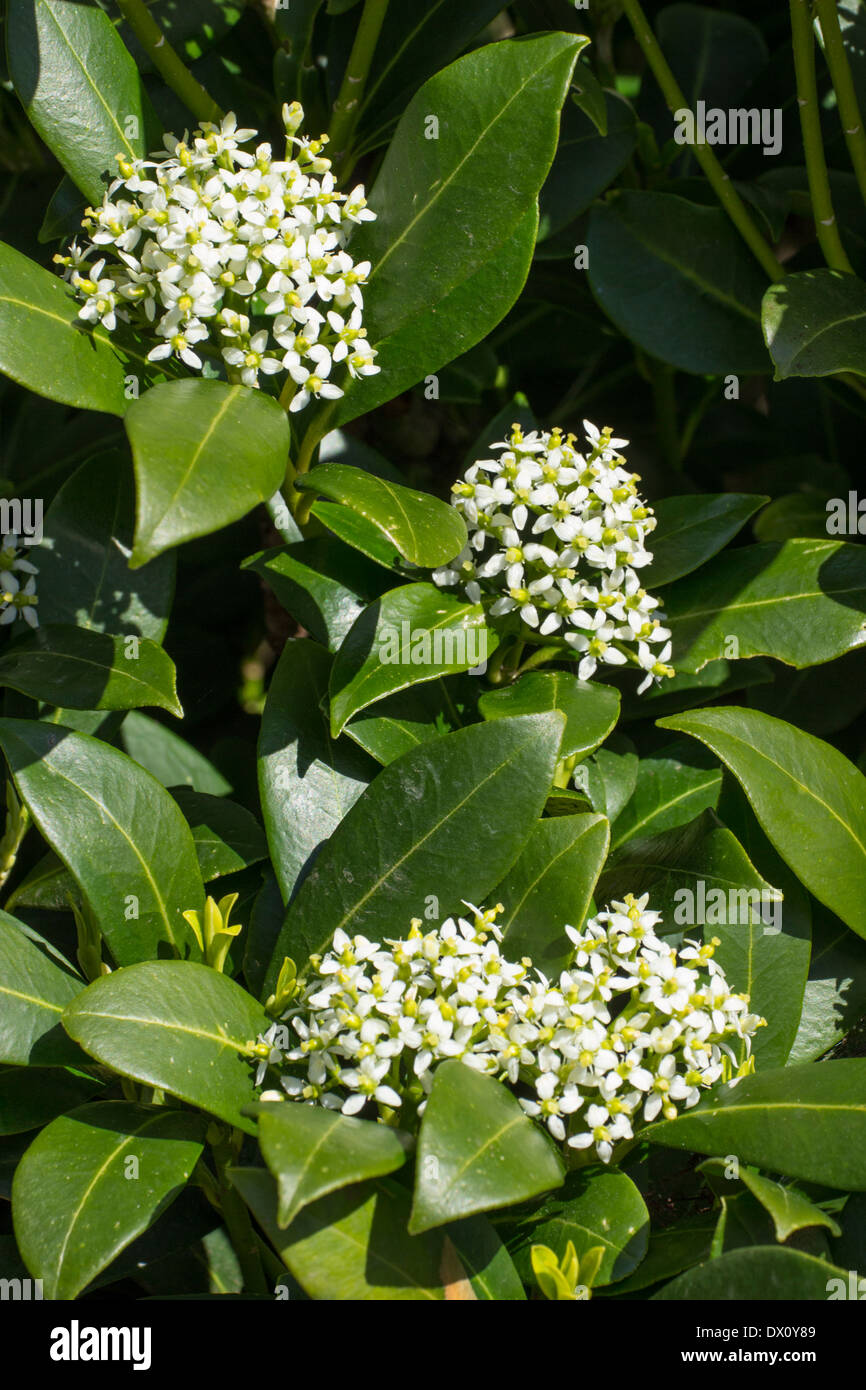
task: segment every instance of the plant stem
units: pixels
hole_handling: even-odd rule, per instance
[[[696,143],[692,148],[694,154],[726,212],[753,254],[773,281],[783,278],[784,273],[772,250],[755,225],[745,204],[731,182],[730,178],[707,144]],[[623,0],[624,9],[639,44],[672,113],[689,109],[688,103],[667,62],[638,0]]]
[[[26,805],[20,803],[14,820],[7,820],[7,828],[0,842],[0,887],[6,882],[15,866],[18,851],[30,824],[30,816]]]
[[[850,157],[864,204],[866,204],[866,138],[848,57],[844,44],[835,0],[816,0],[816,11],[821,27],[826,57],[837,99],[840,117]]]
[[[330,133],[334,163],[338,170],[346,155],[355,130],[366,83],[373,57],[390,0],[366,0],[339,94],[334,106]]]
[[[793,49],[800,117],[811,198],[818,240],[827,265],[831,269],[854,274],[841,241],[833,207],[828,173],[822,138],[815,66],[815,43],[808,0],[790,0]]]
[[[676,398],[673,368],[655,358],[647,357],[651,380],[655,410],[657,438],[660,451],[663,461],[670,470],[677,473],[681,472],[681,455],[676,416]]]
[[[303,540],[303,535],[291,514],[288,504],[279,489],[266,503],[267,509],[274,526],[283,542],[288,545],[296,543]]]
[[[298,492],[294,487],[294,479],[308,472],[315,452],[323,438],[327,434],[335,403],[330,401],[314,418],[304,435],[293,470],[291,479],[287,478],[287,487],[291,501],[292,513],[298,525],[303,527],[309,519],[312,506],[315,500],[315,494]]]
[[[147,53],[156,68],[170,88],[199,121],[220,122],[224,113],[206,90],[196,79],[167,40],[143,0],[118,0],[118,7]]]

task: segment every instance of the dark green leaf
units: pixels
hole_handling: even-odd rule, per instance
[[[792,377],[821,377],[847,370],[866,376],[866,348],[863,343],[866,323],[866,284],[853,275],[823,268],[791,274],[767,289],[763,303],[763,320],[765,339],[774,363],[776,381]]]
[[[523,714],[539,713],[545,710],[559,710],[566,716],[566,722],[561,749],[561,757],[585,757],[601,744],[616,725],[620,701],[619,691],[596,682],[583,682],[565,671],[528,672],[511,686],[486,692],[479,701],[479,711],[486,720]]]
[[[192,837],[177,805],[156,780],[121,753],[96,739],[33,721],[0,719],[0,742],[20,793],[45,839],[55,849],[82,888],[116,962],[122,966],[156,954],[160,942],[196,951],[191,932],[180,913],[203,906],[203,892]]]
[[[0,1067],[0,1135],[16,1134],[41,1127],[54,1118],[82,1104],[103,1087],[104,1083],[96,1078],[61,1068],[41,1068],[36,1076],[32,1070],[20,1066]]]
[[[121,740],[128,755],[148,771],[165,787],[188,786],[197,792],[220,796],[232,791],[231,786],[217,769],[201,753],[172,730],[147,716],[132,711],[124,720],[121,730]]]
[[[525,1115],[516,1099],[503,1084],[454,1060],[438,1065],[419,1134],[414,1198],[409,1228],[414,1234],[472,1214],[520,1202],[563,1182],[562,1166],[545,1134]]]
[[[794,1250],[771,1246],[756,1246],[730,1251],[681,1275],[651,1297],[657,1300],[713,1301],[825,1301],[836,1280],[842,1280],[841,1288],[848,1288],[848,1270],[839,1269],[823,1260]]]
[[[681,739],[639,760],[634,792],[617,818],[611,839],[612,851],[631,838],[652,836],[687,823],[704,811],[717,805],[721,786],[721,770],[712,757],[697,752],[687,740]]]
[[[68,1033],[92,1056],[115,1071],[150,1086],[159,1087],[251,1134],[255,1125],[240,1112],[254,1100],[254,1068],[248,1049],[271,1024],[262,1007],[239,985],[222,973],[192,961],[148,961],[97,979],[67,1007],[62,1022]]]
[[[405,558],[420,566],[431,568],[453,559],[466,543],[466,528],[462,518],[455,509],[427,494],[410,489],[344,464],[323,464],[295,481],[299,489],[321,494],[354,510],[374,525]]]
[[[642,583],[650,591],[692,572],[723,548],[758,509],[768,501],[766,497],[735,493],[665,498],[653,505],[658,524],[649,541],[654,557],[652,563],[642,574]]]
[[[346,734],[384,765],[421,744],[441,737],[471,721],[464,717],[474,703],[475,684],[474,677],[466,676],[462,681],[437,679],[426,684],[410,688],[378,702],[375,708],[356,717],[345,729]]]
[[[548,1197],[517,1229],[519,1255],[515,1256],[518,1268],[527,1283],[533,1282],[529,1254],[530,1244],[545,1244],[561,1259],[565,1256],[567,1244],[572,1243],[580,1260],[593,1247],[602,1247],[604,1255],[592,1288],[613,1283],[632,1274],[646,1254],[649,1235],[649,1214],[640,1192],[627,1175],[615,1169],[607,1170],[596,1166],[568,1174],[562,1189]],[[510,1246],[515,1253],[515,1241]]]
[[[336,652],[368,602],[382,594],[391,579],[388,573],[333,537],[319,537],[256,554],[244,561],[243,568],[255,571],[273,590],[279,602],[311,635],[316,642]]]
[[[636,121],[631,107],[624,99],[610,92],[602,93],[602,109],[605,114],[606,131],[600,135],[595,120],[570,100],[564,105],[559,145],[547,181],[541,191],[539,241],[543,242],[582,213],[619,173],[631,157],[636,142]],[[583,70],[579,64],[578,76]]]
[[[3,911],[0,920],[0,1061],[19,1065],[54,1066],[79,1063],[83,1056],[61,1029],[60,1020],[64,1009],[84,987],[84,982],[61,968],[44,954],[26,935],[23,926]]]
[[[226,526],[272,496],[284,477],[289,449],[289,420],[276,402],[260,392],[215,381],[186,380],[158,385],[133,402],[123,420],[132,448],[136,476],[137,504],[135,541],[131,564],[136,568],[172,546]]]
[[[7,648],[0,660],[0,684],[50,704],[88,710],[114,710],[148,706],[160,707],[181,718],[183,712],[176,693],[176,674],[173,662],[162,648],[148,638],[114,636],[64,624],[49,624]]]
[[[205,882],[233,873],[267,858],[268,848],[264,833],[254,816],[243,807],[226,799],[184,788],[175,788],[172,794],[180,807],[192,833],[202,877]]]

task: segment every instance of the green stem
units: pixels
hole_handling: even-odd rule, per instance
[[[29,810],[23,803],[18,805],[17,816],[7,821],[7,828],[0,842],[0,887],[6,882],[13,870],[17,859],[17,855],[30,824]]]
[[[275,528],[283,542],[288,545],[294,544],[303,539],[303,534],[292,516],[282,492],[278,490],[266,503],[267,509]]]
[[[676,396],[674,382],[674,369],[650,356],[648,360],[655,410],[657,438],[661,455],[667,467],[678,474],[681,470],[681,456],[676,414]]]
[[[834,212],[821,129],[815,63],[815,43],[808,0],[790,0],[793,49],[801,125],[813,211],[818,239],[827,267],[853,275],[853,269],[842,244]]]
[[[821,27],[826,57],[837,99],[839,112],[851,162],[856,176],[862,199],[866,204],[866,136],[847,53],[844,44],[835,0],[816,0],[816,11]]]
[[[294,487],[294,479],[308,472],[317,448],[328,431],[335,406],[335,402],[329,402],[313,419],[301,443],[296,462],[293,466],[291,479],[287,476],[287,488],[291,502],[292,513],[299,527],[303,527],[309,520],[315,494],[297,491]]]
[[[697,143],[691,148],[723,207],[753,254],[773,281],[779,281],[785,274],[772,250],[755,225],[745,204],[734,187],[729,176],[708,145]],[[688,103],[667,62],[638,0],[623,0],[624,9],[639,44],[672,113],[690,108]]]
[[[233,1142],[222,1139],[212,1145],[218,1180],[220,1206],[225,1223],[242,1272],[244,1292],[266,1295],[271,1292],[262,1267],[257,1240],[246,1205],[232,1183],[227,1170],[236,1157],[238,1134],[236,1130]]]
[[[342,165],[353,137],[371,64],[390,0],[365,0],[363,11],[338,97],[334,106],[331,126],[329,134],[333,150],[332,158],[337,169]]]
[[[199,121],[220,122],[224,113],[206,90],[196,79],[167,40],[143,0],[118,0],[118,7],[157,70],[170,88]]]

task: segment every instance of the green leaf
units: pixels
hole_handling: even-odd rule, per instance
[[[479,711],[486,720],[558,709],[565,715],[566,721],[560,756],[583,758],[595,750],[615,727],[619,713],[620,695],[614,688],[595,682],[583,682],[565,671],[527,672],[512,686],[486,692],[478,702]]]
[[[254,1100],[254,1071],[247,1049],[270,1025],[269,1017],[249,993],[227,976],[194,961],[147,961],[97,979],[66,1008],[62,1026],[92,1057],[121,1074],[166,1091],[221,1118],[248,1133],[256,1133],[254,1124],[240,1112]]]
[[[43,623],[67,623],[100,632],[135,634],[159,642],[164,637],[174,588],[175,556],[165,555],[133,573],[129,568],[134,518],[134,496],[129,461],[118,452],[98,456],[84,464],[63,485],[47,510],[39,553],[39,618]]]
[[[707,809],[716,807],[721,789],[722,774],[714,759],[698,750],[686,740],[680,739],[639,760],[634,792],[617,818],[611,839],[612,852],[628,840],[638,836],[648,837],[687,823]]]
[[[215,531],[242,517],[258,503],[271,498],[284,476],[288,457],[290,431],[286,415],[274,400],[259,391],[215,381],[189,379],[155,386],[133,402],[123,420],[132,448],[136,476],[137,506],[135,541],[131,564],[134,569],[174,545]]]
[[[845,1190],[866,1190],[866,1059],[847,1058],[823,1063],[781,1068],[749,1076],[730,1086],[718,1087],[712,1096],[674,1120],[656,1122],[644,1131],[645,1139],[668,1147],[717,1156],[736,1154],[741,1163],[753,1164],[765,1170]]]
[[[192,833],[202,877],[205,882],[233,873],[267,858],[268,848],[264,833],[255,817],[245,808],[224,798],[183,788],[175,788],[172,793]]]
[[[740,782],[761,825],[780,855],[814,895],[861,936],[866,936],[866,905],[862,889],[866,867],[866,777],[832,746],[764,713],[735,707],[701,710],[659,721],[662,727],[673,728],[700,739],[722,759]]]
[[[613,1294],[633,1294],[680,1273],[708,1256],[718,1217],[717,1212],[708,1212],[684,1219],[668,1227],[652,1230],[645,1259],[634,1273],[612,1290]]]
[[[757,912],[746,912],[721,923],[706,923],[710,930],[704,934],[718,938],[715,960],[725,973],[731,989],[748,996],[750,1010],[766,1019],[767,1024],[753,1040],[752,1049],[759,1069],[785,1065],[800,1023],[811,948],[811,935],[795,920],[787,920],[783,903],[778,914],[785,930],[764,923]]]
[[[817,1226],[826,1227],[835,1236],[841,1235],[841,1229],[831,1216],[813,1203],[795,1188],[772,1180],[745,1166],[740,1166],[738,1176],[739,1180],[758,1200],[772,1218],[777,1240],[783,1242],[796,1231]],[[727,1176],[728,1165],[725,1159],[709,1159],[700,1165],[698,1171],[712,1175],[726,1184],[729,1180]]]
[[[866,641],[866,547],[840,542],[803,539],[738,548],[718,557],[695,575],[675,585],[665,594],[665,608],[674,643],[673,661],[677,670],[698,671],[710,661],[731,655],[730,638],[737,638],[739,659],[766,654],[798,669],[830,661]]]
[[[79,1049],[72,1044],[59,1024],[63,1010],[84,987],[84,982],[55,964],[25,935],[25,928],[5,912],[0,914],[0,1062],[45,1067],[80,1063],[82,1059]]]
[[[521,1202],[563,1182],[563,1167],[546,1135],[525,1115],[515,1097],[495,1078],[482,1075],[456,1059],[437,1066],[419,1134],[414,1196],[409,1231],[416,1234],[462,1217]]]
[[[345,733],[384,766],[422,743],[437,739],[471,721],[467,713],[473,706],[476,693],[474,678],[467,675],[462,681],[451,678],[447,683],[441,678],[397,693],[376,704],[375,708],[354,718],[346,727]]]
[[[560,1262],[565,1255],[567,1245],[571,1241],[580,1261],[593,1248],[601,1247],[604,1253],[593,1287],[611,1284],[632,1274],[646,1255],[649,1236],[649,1214],[639,1190],[628,1176],[614,1168],[609,1170],[595,1166],[567,1174],[563,1189],[546,1198],[516,1229],[515,1238],[509,1243],[520,1273],[528,1284],[532,1279],[529,1250],[531,1244],[543,1244],[552,1249]]]
[[[68,405],[123,416],[129,403],[124,394],[125,375],[148,369],[144,356],[118,343],[100,324],[87,332],[78,321],[78,305],[64,281],[0,241],[0,371],[37,394]]]
[[[108,178],[117,177],[116,154],[128,159],[147,156],[149,123],[155,120],[134,62],[107,15],[99,9],[59,0],[15,0],[9,10],[6,27],[10,76],[31,123],[70,176],[92,202],[101,204]]]
[[[263,714],[258,747],[259,789],[270,854],[284,901],[288,901],[315,854],[336,829],[366,787],[376,767],[347,739],[332,741],[322,704],[327,695],[330,658],[325,651],[309,640],[287,642],[271,682]]]
[[[123,720],[120,737],[127,755],[143,767],[165,787],[188,786],[197,792],[221,796],[231,791],[232,787],[207,758],[168,727],[143,714],[132,712]]]
[[[846,926],[819,905],[813,904],[814,921],[811,956],[798,1029],[789,1054],[789,1063],[813,1061],[841,1040],[866,1012],[866,943],[854,936]]]
[[[432,74],[444,69],[499,12],[498,0],[434,0],[430,5],[399,5],[389,7],[377,46],[365,91],[359,123],[359,139],[363,149],[371,149],[383,141],[391,126],[402,113],[417,88]],[[330,0],[329,12],[337,12],[349,8],[357,0]]]
[[[596,197],[604,191],[629,160],[636,142],[636,120],[631,106],[622,98],[610,92],[602,92],[602,111],[605,115],[606,130],[600,134],[595,120],[573,101],[567,101],[563,109],[560,138],[555,159],[540,195],[540,218],[539,239],[541,243],[560,230],[589,207]],[[577,75],[584,70],[578,64]]]
[[[319,494],[346,505],[372,523],[405,558],[422,567],[433,568],[454,558],[466,543],[466,528],[463,519],[455,509],[435,498],[343,464],[322,464],[295,480],[298,489]]]
[[[448,1226],[445,1248],[447,1252],[449,1240],[452,1244],[477,1300],[490,1301],[526,1301],[526,1294],[510,1256],[491,1222],[479,1214]]]
[[[109,635],[64,624],[50,624],[17,641],[0,656],[0,684],[50,704],[88,710],[113,710],[149,706],[163,708],[180,718],[184,714],[177,697],[175,665],[164,650],[150,639]]]
[[[396,1183],[380,1180],[343,1189],[303,1208],[285,1232],[277,1225],[277,1191],[273,1178],[262,1169],[233,1169],[230,1176],[292,1275],[313,1299],[344,1301],[396,1301],[443,1300],[442,1237],[438,1232],[411,1237],[406,1230],[410,1207],[408,1193]]]
[[[167,1208],[189,1178],[202,1152],[202,1120],[197,1116],[116,1101],[89,1104],[52,1121],[36,1138],[18,1165],[13,1185],[13,1211],[16,1239],[30,1271],[43,1281],[44,1297],[72,1301],[108,1264]]]
[[[319,500],[312,505],[311,514],[319,520],[338,538],[373,561],[378,565],[402,575],[405,575],[405,564],[394,545],[377,526],[349,507],[335,503]]]
[[[335,538],[326,536],[276,548],[253,555],[244,561],[242,568],[253,570],[272,588],[279,602],[311,635],[316,642],[336,652],[367,604],[383,592],[391,579],[387,572]]]
[[[1,719],[0,740],[19,793],[28,806],[38,828],[80,884],[115,959],[121,966],[156,954],[160,942],[196,951],[192,933],[180,913],[203,906],[203,889],[191,835],[178,806],[153,777],[112,747],[90,737],[34,721]]]
[[[588,797],[593,809],[606,816],[610,822],[614,822],[629,801],[635,789],[639,762],[633,742],[617,732],[609,741],[608,745],[597,750],[595,754],[575,770],[574,786]]]
[[[343,643],[332,666],[329,685],[331,732],[337,738],[351,717],[386,696],[413,685],[483,665],[498,644],[498,636],[486,626],[483,606],[449,595],[430,583],[407,584],[387,592],[360,615]]]
[[[642,583],[651,593],[661,586],[692,572],[723,548],[741,529],[753,514],[770,499],[737,492],[665,498],[654,504],[657,526],[651,535],[650,544],[654,559],[642,575]]]
[[[866,348],[863,343],[866,323],[866,284],[854,275],[823,268],[791,274],[767,289],[763,302],[763,324],[765,340],[774,364],[776,381],[792,377],[821,377],[845,371],[866,375]]]
[[[278,1224],[282,1231],[292,1222],[302,1208],[329,1193],[352,1184],[393,1172],[405,1163],[412,1143],[409,1136],[378,1122],[359,1120],[315,1106],[287,1102],[279,1104],[268,1103],[256,1107],[259,1145],[266,1163],[277,1182],[279,1195]]]
[[[0,1067],[0,1135],[11,1135],[42,1127],[57,1116],[79,1106],[103,1088],[104,1084],[101,1080],[62,1068],[40,1068],[35,1081],[33,1071],[21,1066]]]
[[[821,1259],[794,1250],[770,1246],[757,1246],[730,1251],[681,1275],[651,1297],[655,1300],[719,1301],[826,1301],[832,1286],[847,1290],[849,1285],[848,1271],[834,1266]],[[836,1297],[848,1297],[845,1292]]]
[[[587,237],[590,288],[601,308],[628,339],[663,362],[693,374],[767,371],[767,356],[760,334],[760,305],[766,279],[722,208],[699,206],[671,193],[627,189],[592,208]]]
[[[353,242],[353,256],[371,260],[373,266],[365,299],[371,341],[388,336],[421,311],[430,314],[442,299],[482,268],[523,220],[548,171],[556,149],[560,111],[579,51],[589,40],[560,32],[523,40],[491,44],[465,56],[427,81],[405,109],[370,198],[378,220],[364,225]],[[438,138],[425,137],[430,113],[438,119]]]
[[[555,978],[573,948],[564,931],[564,925],[581,926],[591,902],[596,883],[607,854],[609,839],[609,824],[602,816],[590,813],[541,820],[536,824],[521,854],[494,892],[506,909],[499,921],[505,954],[515,960],[527,955],[549,978]]]
[[[472,726],[405,754],[383,770],[337,828],[319,856],[290,909],[271,962],[267,985],[271,989],[285,954],[301,965],[312,953],[325,951],[336,929],[400,935],[428,895],[436,897],[442,918],[458,908],[463,899],[480,903],[501,878],[520,851],[542,809],[552,779],[563,722],[560,714],[552,713]]]

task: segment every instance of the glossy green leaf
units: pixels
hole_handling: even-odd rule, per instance
[[[183,712],[177,697],[175,665],[161,647],[147,638],[114,636],[64,624],[48,624],[9,647],[0,658],[0,684],[50,704],[88,710],[113,710],[149,706],[160,707],[181,718]]]
[[[386,765],[421,744],[441,737],[473,721],[470,714],[477,692],[474,676],[465,676],[463,680],[438,678],[425,684],[408,688],[379,702],[372,708],[359,714],[346,726],[345,733],[382,764]]]
[[[662,727],[675,728],[701,740],[723,760],[740,782],[761,825],[780,855],[814,895],[861,936],[866,936],[866,906],[862,890],[866,865],[866,777],[832,746],[781,721],[757,711],[728,707],[698,711],[660,721]]]
[[[15,0],[9,11],[6,28],[9,70],[17,93],[34,127],[70,176],[92,202],[100,205],[109,180],[117,177],[117,154],[128,160],[146,156],[148,149],[148,123],[154,119],[135,64],[107,15],[98,8],[57,0]]]
[[[258,745],[258,769],[260,796],[271,857],[284,901],[288,901],[315,854],[335,830],[366,787],[376,768],[348,739],[331,740],[327,716],[320,707],[327,696],[330,657],[312,641],[298,640],[286,644],[271,682],[265,706]]]
[[[319,520],[338,538],[381,566],[401,574],[405,573],[406,566],[395,546],[381,530],[364,516],[349,507],[319,499],[312,505],[311,514]]]
[[[645,1130],[646,1140],[673,1148],[720,1156],[736,1153],[741,1163],[753,1164],[765,1170],[845,1190],[866,1191],[866,1059],[848,1058],[821,1063],[775,1069],[741,1079],[735,1086],[723,1086],[692,1110],[681,1113],[675,1120],[657,1122]]]
[[[439,385],[435,373],[464,354],[490,334],[516,304],[526,283],[535,251],[539,218],[537,206],[532,199],[521,221],[489,260],[441,298],[433,313],[425,306],[376,342],[379,375],[350,383],[337,407],[335,420],[342,425],[390,400],[420,382],[433,389]]]
[[[813,1256],[794,1250],[771,1246],[756,1246],[731,1251],[685,1272],[652,1296],[654,1300],[774,1302],[803,1301],[826,1302],[834,1280],[841,1280],[844,1288],[848,1288],[848,1272]]]
[[[680,739],[639,760],[634,792],[617,818],[611,837],[612,852],[630,838],[651,836],[687,823],[705,810],[716,807],[721,789],[722,771],[711,756],[698,751],[686,740]]]
[[[636,787],[639,760],[633,742],[620,734],[614,734],[605,747],[600,748],[587,761],[575,768],[574,785],[578,791],[587,797],[593,809],[606,816],[610,822],[615,821],[629,801]]]
[[[536,824],[522,852],[495,891],[495,897],[504,904],[505,910],[498,923],[503,932],[504,951],[510,960],[527,956],[548,978],[555,978],[573,948],[564,931],[564,925],[581,926],[588,910],[599,874],[606,858],[609,841],[609,825],[603,816],[589,813],[542,820]]]
[[[104,1087],[104,1081],[62,1068],[40,1068],[38,1074],[23,1066],[0,1067],[0,1135],[17,1134],[41,1127],[58,1116],[81,1105]]]
[[[669,365],[691,373],[766,372],[769,360],[760,334],[760,306],[765,283],[764,274],[721,207],[702,207],[670,193],[627,189],[592,208],[587,238],[589,284],[599,305],[622,333],[638,346]]]
[[[374,525],[405,558],[420,566],[431,568],[451,560],[466,543],[466,528],[462,518],[455,509],[428,494],[410,489],[344,464],[322,464],[295,481],[298,489],[319,494],[350,507]]]
[[[448,1221],[520,1202],[563,1183],[563,1167],[546,1135],[524,1113],[515,1097],[495,1078],[482,1075],[455,1059],[437,1066],[419,1134],[414,1196],[409,1230],[418,1234]]]
[[[483,606],[446,593],[431,583],[417,583],[391,589],[360,615],[343,643],[332,666],[329,683],[331,734],[336,738],[354,715],[381,699],[407,687],[481,666],[498,646],[498,636],[486,626]]]
[[[87,1053],[113,1070],[150,1086],[158,1087],[250,1133],[256,1132],[253,1123],[240,1112],[254,1100],[254,1060],[249,1057],[249,1048],[271,1024],[263,1009],[242,987],[220,972],[191,961],[160,960],[140,963],[96,980],[66,1008],[62,1025]]]
[[[201,1154],[204,1125],[198,1116],[117,1101],[90,1104],[52,1121],[33,1142],[18,1167],[13,1184],[13,1211],[16,1239],[30,1271],[43,1281],[44,1297],[70,1301],[165,1210],[189,1178]]]
[[[365,92],[359,124],[360,142],[365,149],[373,148],[382,141],[416,89],[432,74],[446,67],[498,13],[497,0],[433,0],[424,6],[400,5],[389,7],[377,46]],[[330,0],[329,9],[335,13],[348,8],[357,0]]]
[[[287,1227],[303,1207],[337,1189],[395,1171],[405,1163],[412,1142],[409,1136],[379,1122],[357,1119],[315,1106],[286,1102],[281,1104],[269,1103],[256,1107],[259,1146],[266,1163],[277,1182],[279,1196],[278,1221],[280,1229]]]
[[[119,452],[97,456],[80,467],[58,492],[45,514],[43,538],[39,548],[39,615],[41,623],[70,623],[100,632],[134,634],[159,642],[164,636],[174,588],[174,555],[165,555],[134,572],[129,569],[134,519],[134,493],[128,460]]]
[[[404,755],[384,769],[340,824],[320,854],[291,907],[272,959],[268,980],[271,989],[285,954],[300,964],[312,953],[325,951],[336,929],[400,935],[428,895],[435,895],[442,918],[458,908],[464,899],[481,903],[516,858],[540,813],[554,772],[563,720],[560,714],[552,713],[472,726]]]
[[[737,658],[768,655],[799,669],[831,660],[866,641],[866,547],[830,540],[795,540],[738,548],[716,558],[697,574],[675,585],[665,594],[665,609],[673,637],[673,663],[678,670],[698,671],[709,661],[732,655],[730,639],[738,641]]]
[[[246,808],[226,799],[185,788],[175,788],[172,794],[179,806],[192,833],[202,878],[206,882],[238,871],[267,858],[268,848],[264,832],[256,819]]]
[[[285,1232],[277,1225],[277,1194],[275,1180],[262,1169],[233,1169],[232,1180],[292,1274],[312,1299],[348,1301],[406,1301],[443,1300],[442,1237],[439,1231],[411,1237],[406,1230],[410,1204],[406,1189],[385,1180],[360,1184],[332,1194],[304,1208]]]
[[[244,561],[243,568],[253,570],[270,586],[280,603],[310,634],[316,642],[336,652],[366,605],[388,588],[390,577],[387,572],[333,537],[319,537],[255,554]]]
[[[0,723],[0,742],[19,791],[43,836],[63,860],[83,890],[117,964],[129,964],[156,954],[160,943],[197,950],[182,911],[203,906],[203,891],[191,834],[176,803],[150,775],[117,750],[95,739],[35,721],[2,719]]]
[[[194,747],[171,729],[146,715],[133,711],[124,720],[121,729],[121,741],[128,756],[143,767],[165,787],[187,786],[198,792],[222,797],[233,789],[215,766]]]
[[[486,692],[479,701],[479,711],[486,720],[559,709],[565,716],[566,722],[560,756],[584,758],[600,745],[616,725],[620,702],[619,691],[597,682],[582,682],[566,671],[529,672],[511,686]]]
[[[614,1168],[609,1170],[596,1166],[569,1173],[561,1190],[547,1197],[537,1209],[517,1227],[510,1244],[520,1272],[527,1283],[533,1282],[528,1248],[533,1244],[545,1244],[562,1260],[570,1241],[580,1259],[593,1248],[601,1247],[604,1253],[592,1288],[614,1283],[632,1274],[646,1255],[649,1235],[649,1214],[640,1191],[626,1174]]]
[[[777,1240],[781,1242],[786,1241],[794,1232],[816,1226],[823,1226],[837,1236],[841,1234],[841,1228],[833,1218],[792,1186],[779,1183],[758,1173],[749,1167],[740,1166],[738,1179],[758,1200],[772,1218]],[[700,1165],[700,1171],[714,1176],[726,1184],[729,1180],[727,1174],[728,1165],[724,1159],[710,1159]]]
[[[866,347],[863,340],[866,323],[866,284],[854,275],[823,268],[793,273],[768,288],[763,300],[763,324],[766,343],[775,366],[775,380],[792,377],[822,377],[847,370],[866,376]]]
[[[83,1056],[63,1031],[60,1021],[64,1009],[84,987],[85,983],[53,961],[28,938],[22,925],[5,912],[0,912],[0,1055],[0,1062],[45,1067],[79,1063]]]
[[[648,541],[654,557],[650,566],[642,572],[642,584],[650,591],[692,572],[723,548],[742,528],[753,514],[769,500],[764,497],[738,493],[722,493],[665,498],[653,505],[658,525]]]
[[[446,1240],[450,1241],[476,1298],[482,1301],[526,1301],[526,1294],[514,1264],[492,1223],[485,1217],[478,1215],[452,1224],[448,1227]]]
[[[226,526],[272,496],[284,477],[289,449],[289,420],[276,402],[259,391],[214,381],[188,379],[156,386],[132,402],[124,421],[134,457],[137,497],[135,542],[131,563],[136,568],[171,547]]]
[[[707,1258],[717,1223],[718,1213],[713,1211],[682,1219],[671,1226],[652,1229],[646,1256],[635,1272],[610,1290],[613,1295],[633,1294],[674,1276]]]
[[[79,326],[78,306],[65,282],[6,244],[0,242],[0,371],[25,387],[60,403],[122,416],[129,403],[125,395],[125,379],[128,373],[140,373],[147,368],[144,355],[118,343],[100,324],[88,331]]]

